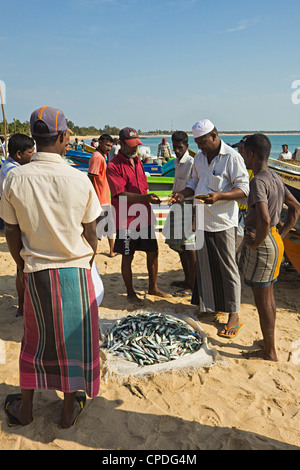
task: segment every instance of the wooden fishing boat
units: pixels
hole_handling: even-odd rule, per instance
[[[295,163],[294,164],[292,159],[291,163],[286,161],[277,160],[272,158],[269,158],[268,162],[268,166],[276,171],[277,170],[292,172],[300,176],[300,166]]]
[[[79,163],[84,164],[88,166],[88,165],[91,155],[90,153],[80,151],[76,150],[68,150],[66,153],[66,157],[76,163]]]
[[[149,191],[153,192],[162,191],[166,191],[170,194],[172,190],[174,181],[174,177],[154,176],[150,176],[148,177],[147,178],[148,185],[149,187]]]
[[[284,244],[285,253],[290,262],[297,272],[299,275],[300,273],[300,232],[295,231],[291,231],[283,240]]]
[[[270,158],[268,162],[268,166],[279,174],[287,187],[297,200],[300,202],[300,166],[293,164],[276,160]]]

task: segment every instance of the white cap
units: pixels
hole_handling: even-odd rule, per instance
[[[214,128],[215,127],[211,121],[207,119],[203,119],[195,123],[193,127],[192,126],[192,130],[194,138],[197,138],[205,135],[211,132]]]

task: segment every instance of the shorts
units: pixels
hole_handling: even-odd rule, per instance
[[[123,255],[133,255],[135,251],[154,252],[158,252],[158,246],[156,238],[155,231],[153,226],[149,226],[145,231],[144,229],[142,234],[140,231],[140,236],[137,236],[139,232],[135,230],[133,231],[126,229],[117,229],[116,239],[115,240],[114,251]]]
[[[276,281],[279,274],[281,262],[282,262],[284,251],[284,245],[276,227],[271,227],[267,236],[260,246],[254,250],[250,248],[243,241],[243,243],[239,265],[240,270],[244,277],[244,283],[251,287],[262,288],[270,286],[274,282]],[[251,229],[254,233],[256,232],[252,229]]]

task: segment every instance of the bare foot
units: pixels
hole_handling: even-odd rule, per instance
[[[131,303],[135,304],[136,305],[143,305],[143,300],[138,297],[135,293],[131,294],[127,294],[127,300]]]
[[[154,295],[158,297],[167,298],[171,298],[172,296],[171,294],[164,292],[158,289],[155,289],[148,292],[149,295]]]
[[[250,352],[244,353],[243,352],[243,356],[245,359],[252,360],[265,360],[269,361],[278,362],[278,359],[276,353],[270,354],[265,354],[267,353],[263,350],[258,350]]]
[[[226,326],[226,330],[224,327],[221,331],[220,334],[224,335],[228,335],[231,336],[239,325],[240,325],[239,318],[238,314],[231,314],[230,313],[228,322]]]

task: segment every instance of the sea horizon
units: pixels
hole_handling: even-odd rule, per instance
[[[271,151],[270,158],[278,159],[279,154],[282,152],[282,145],[287,145],[291,153],[293,153],[297,147],[300,147],[300,133],[291,133],[287,132],[281,133],[266,133],[262,131],[258,131],[265,134],[269,137],[272,146]],[[172,142],[171,135],[164,134],[154,135],[149,135],[139,134],[145,148],[149,146],[151,155],[157,155],[158,145],[161,141],[163,137],[165,137],[170,146],[172,152]],[[235,144],[241,140],[242,136],[254,133],[253,131],[251,132],[247,132],[225,133],[219,132],[221,139],[226,143],[230,145]],[[83,139],[86,144],[90,144],[93,138],[98,138],[100,135],[90,136],[74,136],[70,139],[72,143],[76,137],[79,141]],[[187,133],[189,137],[189,148],[194,151],[198,152],[198,148],[193,138],[192,134]],[[112,137],[118,137],[117,135]]]

